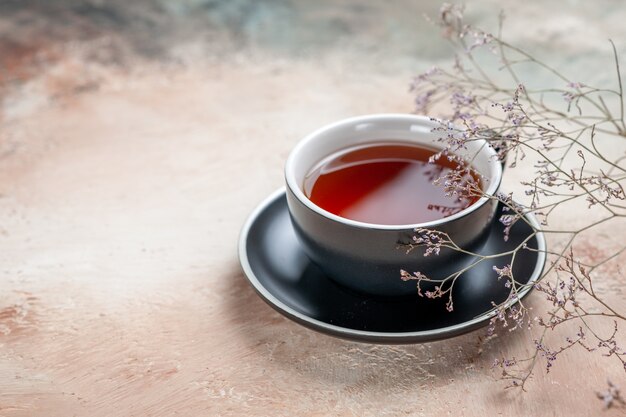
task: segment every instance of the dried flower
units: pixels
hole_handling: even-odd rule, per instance
[[[605,409],[608,409],[615,406],[622,407],[626,407],[626,401],[622,397],[620,392],[619,387],[614,384],[609,380],[607,380],[608,390],[601,392],[596,392],[597,397],[603,401]]]
[[[472,141],[486,140],[510,169],[524,167],[521,185],[525,188],[520,195],[504,194],[484,197],[497,199],[503,208],[498,220],[504,227],[503,239],[508,240],[511,229],[532,214],[541,221],[542,233],[552,239],[555,249],[546,253],[549,265],[536,283],[525,284],[517,278],[513,262],[493,268],[493,280],[503,282],[510,293],[504,302],[493,303],[488,334],[534,326],[541,329],[541,335],[531,341],[532,353],[528,358],[497,358],[494,364],[510,387],[524,389],[537,364],[543,362],[546,373],[551,370],[562,352],[575,347],[610,358],[626,371],[626,353],[617,342],[618,326],[626,321],[626,315],[613,307],[593,285],[606,277],[599,273],[604,266],[626,252],[624,243],[600,259],[585,263],[574,248],[586,244],[589,234],[600,227],[619,226],[626,215],[626,154],[612,151],[618,147],[597,146],[599,141],[615,143],[626,139],[625,105],[618,55],[613,44],[616,88],[599,88],[573,80],[519,48],[486,31],[465,22],[462,7],[444,3],[436,23],[448,39],[459,48],[450,71],[443,68],[432,69],[414,79],[411,88],[415,96],[416,111],[421,113],[438,108],[438,103],[445,103],[446,112],[430,119],[438,125],[432,130],[439,135],[442,148],[432,159],[447,158],[454,161]],[[467,252],[442,232],[417,228],[413,240],[406,248],[408,253],[418,251],[424,256],[435,256],[445,249],[472,254],[478,261],[499,258],[504,254],[483,255]],[[446,308],[452,310],[453,302],[450,288],[463,271],[451,274],[432,288],[433,281],[419,272],[402,272],[402,280],[416,280],[418,293],[426,298],[448,297]],[[480,187],[467,180],[467,172],[460,168],[451,174],[433,173],[433,182],[443,187],[446,193],[453,196],[484,196]],[[554,79],[555,88],[533,90],[525,85],[523,74],[518,71],[517,62],[531,63]],[[529,308],[519,302],[518,294],[531,285],[544,300],[545,312],[531,317]],[[618,388],[609,382],[609,390],[598,394],[607,407],[624,404]],[[550,222],[557,212],[586,209],[594,214],[582,213],[575,226],[564,221]],[[485,48],[498,55],[502,68],[483,65],[477,52]],[[593,326],[600,320],[608,321],[613,324],[611,334],[604,334]],[[570,328],[569,336],[559,340],[550,337],[555,328]],[[536,251],[523,241],[513,252]],[[429,290],[422,293],[420,283],[430,282]],[[465,167],[472,157],[467,155],[458,165]],[[447,214],[447,207],[433,207]],[[606,95],[615,98],[615,102],[607,102]]]

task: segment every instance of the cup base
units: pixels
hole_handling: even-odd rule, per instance
[[[511,256],[489,259],[466,272],[453,289],[454,311],[446,311],[446,299],[426,299],[418,296],[416,290],[413,296],[389,298],[375,297],[347,289],[330,279],[309,260],[296,237],[288,214],[284,189],[271,196],[254,211],[242,229],[239,242],[239,258],[246,278],[260,297],[281,314],[304,326],[332,336],[368,343],[420,343],[457,336],[486,325],[493,315],[491,302],[501,303],[506,301],[511,291],[502,280],[498,282],[492,268],[511,262]],[[490,235],[483,249],[487,253],[498,253],[511,250],[525,240],[533,250],[521,250],[516,257],[515,277],[522,286],[517,299],[523,298],[541,274],[545,263],[545,240],[541,233],[528,238],[538,224],[532,215],[527,213],[525,222],[519,222],[513,227],[508,242],[502,239],[502,226],[496,221],[492,226]]]

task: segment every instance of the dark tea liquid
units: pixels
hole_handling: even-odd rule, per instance
[[[393,143],[365,145],[346,149],[328,157],[312,170],[305,179],[304,190],[308,198],[318,206],[341,217],[362,222],[389,225],[401,225],[427,222],[449,216],[466,208],[478,200],[479,196],[447,196],[443,186],[432,184],[435,180],[458,168],[458,163],[450,161],[445,156],[432,163],[428,160],[436,151],[426,148],[408,144]],[[477,176],[465,174],[463,181],[471,181],[480,186],[480,182]]]

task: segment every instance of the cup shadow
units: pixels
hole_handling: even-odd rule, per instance
[[[249,351],[253,351],[255,363],[284,375],[319,383],[323,386],[355,387],[368,392],[390,387],[436,386],[457,379],[468,378],[476,369],[483,379],[488,374],[495,355],[521,343],[525,330],[504,333],[499,337],[484,343],[486,331],[482,330],[442,341],[411,345],[376,345],[338,339],[304,328],[282,317],[262,302],[237,266],[228,282],[236,291],[224,299],[227,320],[243,329],[237,336]],[[369,297],[352,293],[326,277],[310,261],[300,247],[293,231],[283,198],[278,196],[269,202],[248,232],[246,242],[246,261],[264,290],[302,315],[350,329],[386,332],[413,332],[447,328],[456,324],[465,323],[490,309],[493,302],[503,302],[509,292],[494,273],[490,262],[483,262],[476,266],[454,286],[460,297],[455,299],[453,312],[447,313],[443,299],[432,300],[411,296],[409,301],[392,298]],[[516,275],[530,278],[538,262],[533,253],[515,264]],[[501,230],[495,226],[492,230],[493,237],[482,249],[488,253],[499,253],[503,248]],[[513,228],[507,244],[512,245],[529,235],[527,230],[521,225]]]
[[[486,341],[486,328],[449,339],[421,344],[390,345],[370,344],[345,340],[329,336],[301,326],[280,315],[262,300],[249,284],[240,270],[232,272],[231,281],[237,296],[227,296],[224,300],[224,319],[232,323],[245,324],[246,331],[239,332],[237,342],[254,352],[254,360],[264,367],[274,368],[284,374],[329,386],[341,386],[346,389],[358,389],[369,393],[390,386],[436,387],[464,377],[473,370],[489,376],[492,362],[501,350],[521,344],[525,337],[526,330],[506,332],[494,339]]]

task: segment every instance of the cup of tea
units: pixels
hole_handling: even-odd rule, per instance
[[[443,187],[433,183],[455,168],[456,162],[446,157],[430,158],[443,148],[440,124],[427,117],[407,114],[378,114],[350,118],[325,126],[308,135],[297,144],[288,157],[285,168],[288,207],[294,230],[306,254],[333,280],[349,289],[381,296],[398,296],[416,293],[415,282],[401,281],[400,270],[418,271],[433,279],[442,279],[461,268],[468,256],[454,250],[443,248],[438,255],[424,256],[424,248],[419,247],[408,254],[398,246],[412,241],[416,229],[429,229],[446,233],[461,249],[474,250],[484,242],[497,208],[497,200],[489,197],[496,193],[502,179],[502,167],[493,148],[484,140],[468,142],[459,157],[471,157],[471,170],[467,170],[468,181],[475,181],[486,195],[447,195]]]

